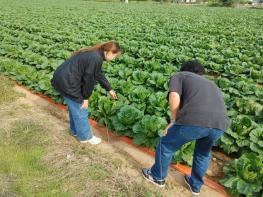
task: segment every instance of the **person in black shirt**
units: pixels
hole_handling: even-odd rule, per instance
[[[142,175],[149,181],[160,187],[164,187],[169,165],[174,154],[184,144],[194,140],[196,141],[191,176],[185,176],[185,181],[193,195],[198,195],[203,184],[203,178],[209,166],[211,158],[211,148],[229,126],[229,121],[223,97],[220,90],[215,83],[201,76],[204,74],[204,69],[202,65],[196,61],[188,61],[182,65],[180,72],[170,78],[169,87],[169,92],[168,96],[171,113],[171,121],[165,130],[165,133],[156,149],[155,164],[149,169],[146,168],[142,169]]]
[[[70,128],[73,136],[77,137],[81,143],[85,143],[98,144],[101,142],[101,139],[93,135],[91,131],[90,126],[88,122],[88,99],[91,95],[95,85],[96,81],[98,81],[102,87],[108,91],[110,96],[114,99],[117,99],[117,95],[113,90],[110,84],[102,71],[102,65],[104,61],[110,61],[116,58],[121,52],[118,42],[110,41],[105,43],[93,46],[94,47],[81,49],[77,51],[68,59],[57,68],[54,73],[51,83],[55,90],[57,90],[63,97],[68,106],[69,115],[70,119]]]

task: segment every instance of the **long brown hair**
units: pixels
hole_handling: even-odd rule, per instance
[[[73,53],[71,57],[72,57],[79,54],[83,52],[92,51],[96,51],[101,50],[106,52],[110,52],[115,53],[113,54],[120,53],[121,51],[121,49],[119,43],[118,43],[114,41],[110,41],[100,44],[95,45],[87,48],[83,48],[78,50]]]

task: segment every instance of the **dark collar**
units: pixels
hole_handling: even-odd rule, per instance
[[[103,50],[99,50],[99,53],[101,57],[102,57],[105,62],[106,58],[105,60],[105,54]]]

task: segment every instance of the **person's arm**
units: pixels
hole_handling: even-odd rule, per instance
[[[169,104],[171,113],[170,122],[167,127],[166,127],[164,131],[164,135],[167,135],[168,129],[172,127],[174,124],[176,120],[176,116],[179,109],[180,103],[180,97],[178,93],[176,92],[169,92]]]
[[[88,100],[84,100],[81,106],[81,109],[88,109],[89,102],[88,101]]]
[[[82,67],[83,71],[81,69],[80,72],[84,72],[82,76],[82,83],[81,87],[82,95],[84,101],[83,104],[88,105],[88,99],[91,95],[95,85],[96,79],[94,79],[94,74],[96,71],[96,70],[103,62],[97,59],[97,58],[86,56],[81,56],[79,61]]]
[[[96,79],[105,90],[109,92],[111,89],[112,91],[112,88],[109,82],[105,76],[106,75],[102,72],[101,68],[98,68],[96,74]]]
[[[100,66],[97,70],[96,75],[96,79],[105,90],[109,92],[109,93],[112,98],[113,99],[117,99],[117,95],[113,90],[104,73],[102,71]]]
[[[176,116],[179,109],[180,103],[180,97],[178,93],[176,92],[170,92],[169,95],[169,103],[171,114],[171,118],[170,116],[171,122],[172,123],[174,123],[176,120]]]
[[[172,127],[175,122],[177,117],[177,113],[180,107],[180,97],[182,93],[182,77],[179,75],[176,75],[172,76],[169,82],[169,90],[168,97],[169,105],[171,113],[170,122],[167,127],[166,127],[164,131],[164,135],[166,135],[168,131],[169,128]]]

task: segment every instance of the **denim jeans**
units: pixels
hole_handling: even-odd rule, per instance
[[[209,166],[211,159],[211,149],[214,144],[220,137],[224,132],[218,129],[208,128],[196,126],[191,126],[174,124],[168,131],[167,135],[161,138],[159,143],[156,149],[155,162],[151,169],[151,173],[154,178],[158,180],[164,179],[167,175],[168,168],[171,162],[173,156],[176,151],[184,144],[191,141],[196,140],[191,176],[189,182],[191,186],[194,191],[200,191],[201,187],[203,184],[203,178]]]
[[[64,97],[64,99],[68,106],[69,115],[70,123],[70,129],[73,135],[77,135],[77,138],[81,141],[87,140],[92,138],[93,135],[92,134],[90,126],[88,120],[89,114],[88,109],[81,109],[81,103],[78,103],[66,97]]]

